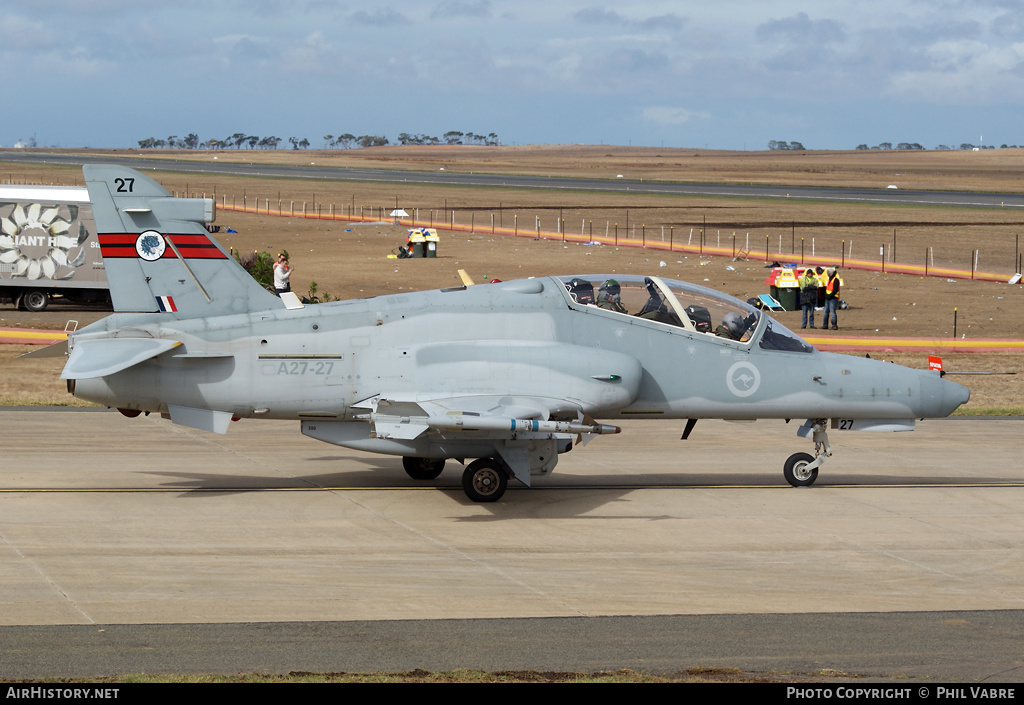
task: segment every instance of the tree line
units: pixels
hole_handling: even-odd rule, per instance
[[[927,149],[918,143],[910,143],[902,142],[893,147],[892,143],[887,142],[883,142],[870,148],[867,144],[862,144],[857,146],[856,150],[896,150],[900,151],[905,150],[923,150]],[[969,143],[962,143],[957,147],[943,144],[937,145],[934,149],[938,151],[964,150],[985,149],[995,149],[995,145],[987,145],[979,146]],[[1010,145],[1004,143],[998,147],[1002,149],[1011,148],[1017,148],[1017,145]]]
[[[857,146],[856,150],[875,150],[884,151],[891,150],[902,151],[924,150],[928,149],[919,143],[899,142],[895,146],[890,142],[882,142],[873,146],[863,143]],[[775,151],[780,150],[784,151],[791,150],[806,151],[804,145],[797,141],[788,142],[784,141],[771,140],[768,144],[769,150]],[[934,150],[941,151],[954,150],[995,149],[994,145],[978,146],[968,143],[963,143],[958,147],[954,147],[943,144],[936,146]],[[1017,148],[1017,145],[1002,144],[999,148]]]
[[[137,141],[141,149],[233,149],[255,149],[276,150],[284,140],[275,136],[262,137],[238,133],[222,139],[214,138],[202,142],[194,132],[184,137],[173,135],[163,139],[152,137]],[[423,134],[399,133],[397,145],[481,145],[494,146],[501,145],[497,134],[478,135],[471,132],[449,131],[440,138]],[[323,136],[324,148],[336,148],[347,149],[391,145],[388,137],[381,135],[365,135],[357,136],[349,133],[336,136],[330,134]],[[289,137],[287,141],[293,150],[308,149],[311,142],[306,138]]]

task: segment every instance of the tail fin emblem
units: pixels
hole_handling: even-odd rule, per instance
[[[166,244],[162,235],[155,231],[149,230],[140,234],[136,240],[135,247],[137,254],[143,259],[147,261],[156,261],[162,257],[166,249]]]

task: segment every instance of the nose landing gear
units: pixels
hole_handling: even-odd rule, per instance
[[[784,466],[783,473],[788,483],[795,487],[810,486],[816,481],[819,469],[826,459],[832,455],[827,436],[827,419],[814,419],[806,422],[798,431],[798,435],[805,437],[811,436],[815,445],[815,456],[805,453],[795,453],[788,458]]]

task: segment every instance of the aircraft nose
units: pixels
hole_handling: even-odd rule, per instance
[[[960,406],[967,403],[970,398],[970,390],[965,386],[943,379],[943,397],[946,405],[949,410],[947,413],[951,413]]]
[[[922,417],[944,417],[949,415],[960,406],[968,402],[970,395],[970,390],[963,386],[940,377],[936,372],[927,373],[927,380],[923,385],[923,392],[922,398],[926,406]]]

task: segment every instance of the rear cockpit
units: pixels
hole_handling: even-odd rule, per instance
[[[580,275],[559,277],[570,300],[574,305],[593,306],[609,311],[667,325],[737,343],[745,347],[757,344],[761,349],[797,352],[813,352],[813,347],[750,304],[708,288],[670,279],[629,275]]]

